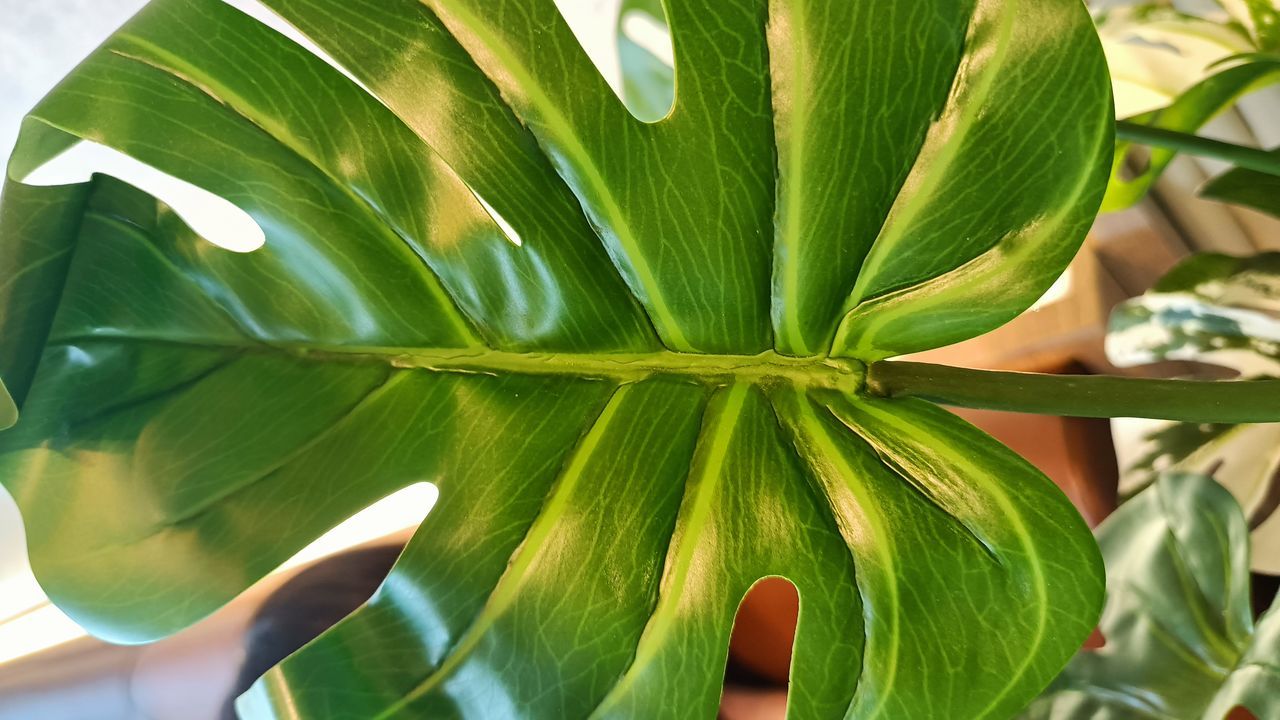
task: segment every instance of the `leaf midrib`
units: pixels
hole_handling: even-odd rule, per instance
[[[105,343],[130,343],[229,351],[245,354],[284,355],[318,363],[383,364],[397,369],[491,375],[553,375],[635,382],[657,376],[682,376],[707,383],[784,381],[802,387],[835,389],[852,395],[865,389],[866,365],[857,359],[816,356],[796,357],[768,351],[755,355],[702,354],[661,351],[642,353],[602,353],[526,352],[402,346],[366,346],[266,341],[248,338],[242,342],[217,340],[197,341],[132,334],[93,333],[51,339],[50,347]]]

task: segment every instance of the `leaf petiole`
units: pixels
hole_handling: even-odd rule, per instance
[[[1116,121],[1116,139],[1177,151],[1227,162],[1237,166],[1273,175],[1280,176],[1280,157],[1261,149],[1247,147],[1208,138],[1189,133],[1180,132],[1129,121]]]
[[[947,405],[1025,413],[1097,418],[1136,417],[1206,423],[1245,423],[1280,422],[1280,379],[1214,381],[1044,374],[968,369],[922,363],[879,361],[868,367],[867,392],[884,397],[916,397]]]

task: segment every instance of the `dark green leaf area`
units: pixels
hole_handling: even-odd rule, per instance
[[[41,353],[32,350],[44,344],[60,298],[63,278],[69,265],[81,215],[90,192],[88,187],[45,189],[7,183],[0,198],[0,217],[16,218],[4,230],[6,251],[0,256],[0,315],[5,336],[0,348],[0,429],[6,429],[16,422],[18,408],[24,401],[38,366]]]
[[[1086,632],[1099,594],[1084,526],[1050,482],[1000,445],[940,409],[915,401],[885,401],[857,395],[858,366],[728,356],[523,354],[488,350],[334,344],[305,336],[305,324],[273,337],[299,311],[304,319],[346,316],[319,303],[290,304],[288,282],[259,273],[244,255],[208,248],[164,206],[126,185],[101,177],[85,205],[65,283],[21,423],[0,437],[0,474],[27,514],[33,563],[54,602],[100,636],[135,643],[171,633],[212,612],[324,531],[382,496],[419,481],[437,484],[441,500],[373,602],[276,670],[243,703],[249,716],[359,717],[504,715],[513,703],[539,717],[713,714],[736,604],[759,578],[782,575],[796,584],[804,603],[796,650],[792,711],[814,717],[914,714],[940,705],[974,717],[1006,715],[1033,694]],[[221,273],[201,253],[229,262]]]

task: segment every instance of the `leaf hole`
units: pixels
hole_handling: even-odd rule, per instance
[[[651,9],[635,7],[628,8],[624,7],[620,12],[620,24],[622,37],[648,52],[665,65],[674,66],[674,56],[670,32],[664,9],[659,5]]]
[[[253,614],[245,640],[245,658],[229,696],[232,700],[248,691],[257,680],[273,667],[355,611],[378,592],[401,554],[408,539],[435,505],[439,495],[437,487],[429,482],[419,482],[392,493],[351,516],[308,545],[279,567],[272,575],[298,570],[274,588]]]
[[[275,589],[255,611],[249,623],[244,642],[244,659],[230,693],[231,700],[247,692],[257,680],[282,661],[329,629],[369,600],[390,572],[402,549],[400,544],[381,544],[354,550],[329,557],[302,570]]]
[[[634,116],[643,122],[657,122],[671,113],[675,100],[674,69],[675,65],[674,48],[668,18],[660,0],[624,0],[619,11],[617,39],[622,91],[620,95]]]
[[[799,609],[799,596],[796,588],[789,580],[779,577],[767,577],[754,584],[739,604],[729,644],[729,654],[720,717],[726,720],[760,720],[785,717],[788,684]]]
[[[467,188],[475,199],[494,222],[509,242],[518,247],[523,247],[524,242],[522,237],[508,221],[473,188],[468,184],[466,184]]]
[[[196,233],[214,245],[233,252],[248,253],[265,245],[265,232],[250,215],[229,201],[200,187],[164,172],[114,149],[89,140],[82,140],[17,180],[30,185],[47,186],[86,183],[95,172],[113,176],[146,192],[165,203]],[[377,96],[348,69],[259,0],[222,0],[228,5],[273,30],[309,54],[323,61],[371,96]],[[505,233],[509,227],[495,213],[491,213]]]
[[[434,484],[427,482],[418,482],[390,494],[351,516],[309,544],[280,566],[277,572],[302,566],[345,550],[381,540],[390,534],[417,528],[433,508],[439,497],[439,492]]]
[[[96,174],[110,175],[128,183],[163,201],[196,233],[214,245],[235,252],[245,253],[257,250],[265,244],[265,233],[256,221],[246,212],[229,201],[198,186],[164,172],[119,151],[95,142],[85,140],[76,143],[18,180],[28,185],[51,186],[86,183]]]
[[[345,76],[371,96],[377,96],[351,72],[307,37],[259,0],[221,0],[226,4],[233,7],[279,33],[312,55],[320,59]]]
[[[584,3],[579,0],[555,0],[556,6],[584,52],[614,94],[633,116],[644,122],[655,122],[668,115],[674,102],[674,85],[673,80],[674,52],[665,12],[659,0],[624,0],[620,3]]]

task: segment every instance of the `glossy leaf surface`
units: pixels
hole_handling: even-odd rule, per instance
[[[1107,641],[1101,649],[1082,651],[1069,665],[1048,693],[1023,716],[1031,720],[1220,720],[1242,705],[1260,719],[1280,715],[1280,673],[1274,660],[1280,655],[1280,610],[1274,608],[1255,623],[1250,602],[1247,528],[1238,504],[1212,477],[1172,472],[1120,508],[1097,531],[1107,568],[1108,602],[1099,628]]]
[[[1091,627],[1101,594],[1095,547],[1074,509],[1033,467],[955,417],[923,401],[878,399],[864,393],[865,362],[971,337],[1001,324],[1040,297],[1078,248],[1104,186],[1112,123],[1105,67],[1086,13],[1076,0],[882,3],[684,0],[667,4],[679,88],[671,115],[653,125],[633,118],[599,76],[550,0],[271,0],[267,2],[359,81],[215,0],[159,0],[134,19],[34,110],[9,172],[16,181],[80,137],[102,143],[230,200],[260,224],[267,244],[245,255],[210,246],[162,203],[110,177],[71,189],[9,185],[0,231],[17,289],[0,294],[0,372],[23,414],[0,439],[0,477],[25,511],[34,568],[52,599],[84,625],[107,639],[145,642],[209,614],[328,528],[388,493],[417,481],[437,483],[441,499],[372,603],[272,672],[240,704],[248,717],[712,717],[718,701],[729,633],[739,599],[762,576],[789,577],[802,597],[789,708],[793,717],[1009,717],[1053,676]]]
[[[1132,366],[1164,360],[1203,362],[1231,368],[1247,378],[1280,376],[1280,253],[1268,253],[1246,258],[1212,254],[1198,255],[1181,263],[1146,294],[1122,304],[1114,311],[1107,343],[1108,358],[1119,366]],[[1147,438],[1151,448],[1127,473],[1126,484],[1142,486],[1168,467],[1201,473],[1217,468],[1213,475],[1232,492],[1246,511],[1254,543],[1253,566],[1256,571],[1280,574],[1280,518],[1275,515],[1280,499],[1280,424],[1232,425],[1179,424],[1160,429]]]

